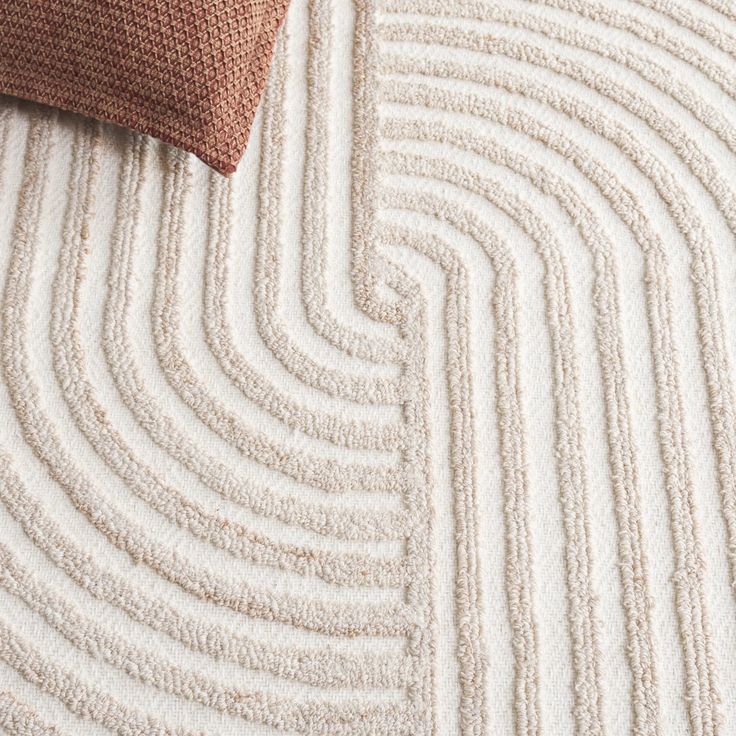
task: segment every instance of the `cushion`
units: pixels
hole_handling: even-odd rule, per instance
[[[191,152],[222,173],[233,172],[245,149],[250,128],[266,78],[277,30],[286,13],[287,0],[4,0],[0,5],[0,92],[67,109],[146,133]]]

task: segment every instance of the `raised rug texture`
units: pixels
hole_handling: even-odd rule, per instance
[[[277,30],[286,13],[287,0],[2,0],[0,7],[0,92],[73,111],[149,134],[191,152],[222,173],[233,173],[244,152],[251,126],[267,75]]]
[[[188,155],[144,136],[6,98],[0,106],[0,467],[0,728],[12,735],[264,734],[428,736],[730,736],[736,726],[736,10],[721,0],[487,0],[295,0],[279,37],[271,74],[245,158],[235,176],[223,178]]]

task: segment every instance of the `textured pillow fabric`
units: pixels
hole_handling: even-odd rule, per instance
[[[233,172],[244,151],[253,117],[266,79],[276,33],[286,11],[287,0],[2,0],[0,7],[0,92],[71,110],[146,133],[191,152],[222,173]]]

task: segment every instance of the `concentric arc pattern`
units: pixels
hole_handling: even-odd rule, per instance
[[[294,0],[281,36],[246,158],[231,179],[215,174],[189,156],[143,136],[6,98],[0,111],[0,269],[2,273],[0,375],[0,730],[12,734],[219,734],[429,735],[723,736],[736,731],[736,288],[736,10],[720,0]]]

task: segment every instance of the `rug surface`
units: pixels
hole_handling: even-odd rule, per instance
[[[116,128],[4,98],[0,107],[0,726],[9,734],[342,734],[516,736],[728,736],[736,728],[736,11],[723,0],[381,0],[295,0],[278,39],[274,62],[245,158],[233,178],[220,177],[188,154]]]

